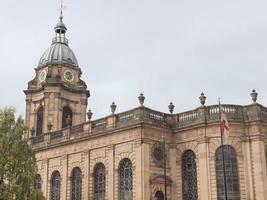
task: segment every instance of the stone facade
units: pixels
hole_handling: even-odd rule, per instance
[[[34,79],[29,82],[26,93],[26,122],[30,130],[25,136],[36,153],[38,172],[41,178],[41,190],[47,199],[57,199],[52,197],[53,172],[58,171],[61,178],[56,180],[58,194],[62,200],[76,199],[72,196],[73,184],[73,169],[78,167],[82,175],[77,191],[81,196],[77,199],[90,200],[96,199],[96,165],[102,163],[105,169],[104,190],[106,200],[119,200],[121,194],[120,173],[122,162],[127,158],[131,164],[131,195],[133,200],[152,200],[161,199],[161,195],[165,193],[165,180],[167,189],[167,198],[172,200],[189,199],[213,200],[218,199],[218,171],[216,167],[219,161],[216,152],[221,145],[221,141],[219,125],[219,105],[205,106],[205,97],[202,93],[200,97],[201,106],[193,110],[181,113],[173,113],[173,105],[168,106],[171,114],[156,111],[144,106],[144,95],[139,96],[140,106],[128,111],[116,114],[116,105],[112,104],[112,114],[106,117],[91,121],[91,115],[88,111],[89,120],[86,121],[87,100],[90,95],[85,83],[81,79],[81,70],[75,61],[73,66],[71,60],[75,58],[66,41],[65,36],[66,29],[61,16],[60,21],[55,30],[57,34],[56,42],[51,51],[47,51],[41,65],[35,69],[36,75]],[[266,165],[267,135],[267,108],[257,103],[257,94],[254,90],[251,95],[253,103],[245,106],[235,105],[221,105],[228,119],[230,127],[230,136],[227,144],[236,154],[232,162],[237,162],[236,168],[229,167],[237,173],[231,175],[237,180],[233,190],[239,191],[235,199],[250,200],[267,200],[267,169]],[[189,159],[183,159],[186,152],[194,156]],[[196,195],[192,198],[187,198],[186,195]],[[64,53],[64,62],[60,62]],[[60,52],[64,44],[64,52]],[[52,59],[53,55],[58,60]],[[163,175],[166,168],[166,176]],[[58,51],[56,55],[53,51]],[[68,55],[72,56],[68,60]]]
[[[154,146],[162,142],[163,134],[166,138],[167,176],[168,180],[167,185],[168,199],[182,199],[182,154],[187,150],[191,150],[196,154],[198,199],[217,199],[215,160],[216,149],[221,145],[220,139],[218,106],[204,106],[188,112],[176,114],[168,114],[155,111],[143,106],[123,113],[114,114],[104,118],[84,123],[53,132],[48,132],[38,136],[30,136],[31,145],[36,151],[38,170],[42,178],[42,191],[49,200],[50,190],[50,178],[53,171],[58,170],[62,176],[61,195],[63,199],[70,199],[70,182],[71,172],[74,167],[79,167],[82,172],[82,199],[93,199],[94,181],[94,168],[97,163],[103,163],[106,168],[106,200],[119,199],[119,182],[118,171],[120,161],[127,157],[131,160],[133,167],[133,199],[154,199],[156,191],[164,191],[163,165],[155,161],[153,154]],[[230,132],[229,145],[235,148],[237,155],[241,199],[255,199],[262,200],[267,199],[266,189],[267,183],[266,153],[267,109],[259,104],[253,104],[246,106],[223,105],[230,124]]]

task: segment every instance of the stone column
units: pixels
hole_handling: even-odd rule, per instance
[[[108,170],[107,168],[108,174],[108,181],[107,186],[108,184],[107,191],[107,199],[109,200],[113,200],[115,199],[114,195],[115,183],[114,175],[115,171],[114,164],[114,156],[115,152],[114,145],[110,145],[109,147],[108,145]]]
[[[255,136],[254,135],[252,139],[251,140],[252,162],[253,170],[254,190],[255,200],[267,200],[267,182],[266,165],[265,146],[263,139],[263,136],[259,135]]]
[[[82,199],[86,200],[89,199],[89,175],[90,177],[89,168],[90,168],[89,163],[90,159],[89,156],[89,154],[90,156],[89,151],[84,151],[82,155],[82,159],[84,164],[83,179],[82,178],[83,182],[82,186],[83,188],[83,195]]]
[[[61,191],[62,199],[67,199],[68,189],[68,178],[69,180],[68,171],[68,155],[65,155],[61,157],[62,174],[61,178],[62,182],[61,187]]]
[[[198,138],[198,158],[197,156],[198,162],[198,170],[199,176],[198,174],[199,181],[198,179],[199,187],[199,199],[211,200],[210,188],[210,184],[209,163],[208,148],[209,150],[208,142],[208,138],[205,136],[203,137]]]

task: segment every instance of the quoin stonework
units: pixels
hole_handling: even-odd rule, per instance
[[[35,69],[35,78],[28,83],[28,88],[24,91],[26,95],[26,122],[29,128],[26,138],[31,146],[36,152],[38,171],[34,185],[35,189],[42,191],[47,200],[163,200],[165,195],[164,184],[166,178],[167,198],[173,200],[207,200],[224,199],[222,158],[219,122],[219,105],[205,105],[206,96],[202,93],[199,98],[200,106],[193,110],[175,114],[173,103],[169,104],[170,113],[159,112],[145,106],[145,95],[141,94],[137,99],[137,107],[121,113],[116,113],[116,103],[111,104],[111,114],[101,119],[91,120],[93,113],[89,110],[88,101],[90,94],[85,82],[81,78],[81,69],[75,56],[69,45],[65,36],[67,29],[61,16],[59,22],[55,28],[55,36],[49,49],[43,54],[38,65]],[[225,147],[225,159],[228,200],[267,200],[267,170],[266,166],[267,134],[267,108],[257,103],[257,93],[254,89],[251,93],[252,102],[247,105],[221,105],[228,119],[230,128],[230,136]],[[164,175],[164,158],[166,158],[166,176]]]

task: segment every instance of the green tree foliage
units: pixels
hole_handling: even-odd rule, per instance
[[[23,138],[23,134],[27,129],[22,118],[20,117],[16,118],[15,114],[15,110],[12,108],[5,108],[4,110],[0,110],[0,200],[40,200],[44,199],[40,192],[34,191],[33,184],[36,171],[36,167],[35,156],[34,152]]]

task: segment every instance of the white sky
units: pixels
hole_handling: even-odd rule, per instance
[[[114,100],[118,107],[116,111],[120,112],[138,106],[137,96],[142,91],[146,97],[145,105],[157,110],[168,112],[168,105],[171,100],[175,105],[175,112],[180,112],[196,108],[200,105],[198,98],[202,90],[207,97],[207,105],[216,104],[219,96],[223,103],[247,105],[251,103],[250,93],[253,88],[257,89],[259,96],[259,103],[267,106],[267,0],[249,0],[142,0],[64,0],[67,7],[64,13],[64,21],[68,29],[67,36],[70,42],[70,46],[75,53],[83,73],[82,77],[86,82],[91,93],[89,105],[94,114],[93,119],[110,114],[110,105]],[[0,67],[1,71],[0,86],[0,108],[7,106],[13,106],[17,108],[18,113],[24,115],[25,109],[25,97],[22,91],[27,88],[27,84],[34,76],[34,70],[42,54],[50,45],[54,33],[53,29],[58,20],[59,13],[58,9],[60,1],[52,0],[0,0]]]

